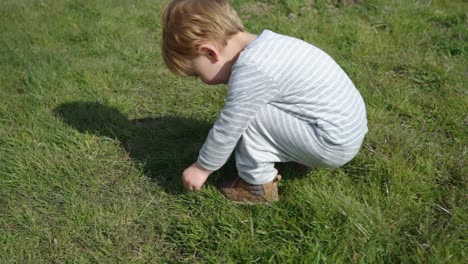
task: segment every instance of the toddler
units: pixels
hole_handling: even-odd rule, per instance
[[[280,177],[274,163],[292,161],[310,167],[322,167],[333,168],[341,166],[355,157],[368,130],[364,101],[350,79],[334,60],[322,50],[304,41],[267,30],[255,35],[247,32],[235,11],[226,0],[172,0],[166,7],[163,17],[163,35],[162,52],[165,63],[174,74],[185,76],[196,76],[209,85],[228,84],[228,92],[225,105],[209,133],[196,162],[185,170],[182,177],[185,188],[192,191],[199,190],[212,172],[220,169],[234,151],[238,178],[220,186],[220,190],[230,201],[248,203],[267,203],[278,200],[277,181]]]

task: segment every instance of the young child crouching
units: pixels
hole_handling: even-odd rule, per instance
[[[172,0],[164,11],[162,52],[166,64],[173,73],[184,76],[195,76],[208,84],[229,84],[226,103],[199,153],[198,160],[183,172],[183,184],[188,190],[195,191],[200,189],[210,174],[223,166],[234,150],[238,178],[220,187],[221,192],[229,199],[236,202],[265,203],[278,200],[276,181],[280,179],[274,163],[293,161],[309,167],[339,167],[355,157],[368,130],[364,101],[348,76],[331,57],[317,47],[298,39],[266,30],[256,35],[247,32],[236,13],[226,0]]]

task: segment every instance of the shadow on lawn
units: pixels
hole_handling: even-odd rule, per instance
[[[117,109],[99,103],[87,102],[73,102],[60,105],[54,110],[54,114],[59,117],[67,124],[83,133],[89,133],[117,139],[129,153],[132,159],[142,164],[145,172],[167,191],[171,193],[178,193],[182,191],[181,174],[186,167],[196,160],[200,148],[210,128],[210,124],[193,119],[170,116],[155,118],[147,118],[130,120]]]

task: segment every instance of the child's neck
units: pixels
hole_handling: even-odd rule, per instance
[[[229,39],[227,45],[223,48],[222,52],[224,57],[226,60],[230,65],[231,68],[235,63],[239,55],[246,46],[247,46],[256,39],[257,35],[252,34],[247,32],[239,32]]]
[[[226,58],[228,58],[236,60],[242,50],[248,45],[255,40],[257,36],[253,34],[246,32],[239,32],[229,39],[227,45],[224,47],[223,52],[225,54]]]
[[[234,43],[237,47],[238,51],[236,52],[239,53],[248,45],[256,39],[257,35],[252,34],[248,32],[239,32],[230,39],[229,41],[234,42]]]

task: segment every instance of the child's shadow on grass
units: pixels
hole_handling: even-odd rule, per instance
[[[129,120],[123,113],[116,109],[99,103],[87,102],[69,102],[61,105],[54,110],[54,114],[59,117],[67,124],[83,133],[89,133],[117,139],[128,152],[133,160],[142,164],[146,174],[153,179],[169,193],[178,193],[182,191],[181,175],[184,169],[196,160],[200,148],[210,128],[210,124],[193,119],[170,116]]]

